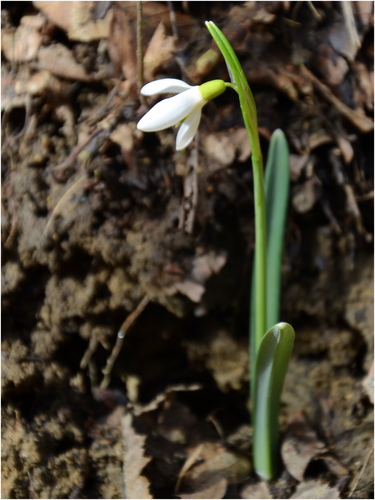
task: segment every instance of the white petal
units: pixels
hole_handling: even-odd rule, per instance
[[[185,82],[179,79],[165,78],[167,79],[162,79],[150,82],[141,88],[141,94],[145,96],[150,96],[161,93],[179,93],[184,91],[192,87]]]
[[[201,116],[201,107],[189,115],[182,123],[179,129],[176,139],[176,150],[179,151],[185,149],[191,142],[198,128],[200,122]]]
[[[195,86],[184,92],[170,98],[165,99],[156,104],[137,124],[137,128],[145,132],[159,131],[177,124],[191,113],[197,108],[201,108],[206,102],[202,97],[198,86]]]

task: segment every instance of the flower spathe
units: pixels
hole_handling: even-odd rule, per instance
[[[201,111],[204,105],[211,99],[221,94],[226,88],[225,82],[221,80],[214,80],[203,84],[199,86],[191,86],[185,82],[178,79],[167,78],[148,83],[141,90],[141,94],[145,96],[150,96],[161,93],[176,93],[177,95],[163,100],[159,102],[144,115],[137,125],[138,129],[145,132],[156,132],[181,123],[176,139],[176,150],[181,150],[187,147],[191,142],[198,128],[201,117]]]

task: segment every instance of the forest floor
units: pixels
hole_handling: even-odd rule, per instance
[[[134,2],[2,2],[2,437],[2,498],[373,498],[373,2],[144,2],[141,22]],[[260,482],[252,470],[248,356],[249,287],[254,243],[252,177],[249,148],[236,96],[231,89],[205,106],[197,137],[185,152],[175,152],[175,130],[144,134],[135,125],[157,98],[140,101],[138,88],[142,78],[137,59],[141,45],[139,26],[143,26],[144,82],[170,76],[196,85],[215,78],[229,80],[227,69],[203,21],[212,19],[225,33],[239,57],[256,100],[260,134],[265,158],[271,134],[278,127],[285,132],[290,148],[291,186],[283,260],[281,319],[294,325],[297,340],[284,388],[280,415],[281,463],[279,475],[270,483]]]

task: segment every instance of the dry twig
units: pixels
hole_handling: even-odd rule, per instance
[[[140,92],[140,91],[144,84],[144,62],[143,39],[143,20],[142,5],[142,1],[138,0],[137,3],[137,48],[136,52],[137,56],[137,64],[138,80],[137,82],[140,101],[142,105],[147,106],[146,101],[144,96]]]
[[[111,354],[107,360],[106,366],[103,370],[104,377],[100,385],[100,389],[105,389],[108,387],[110,380],[110,375],[113,368],[115,362],[122,348],[124,341],[126,335],[130,328],[146,307],[150,300],[146,295],[144,297],[133,312],[128,315],[126,319],[122,324],[118,332],[116,341],[115,345],[112,350]]]
[[[365,133],[372,131],[374,127],[373,121],[364,114],[350,108],[344,103],[337,98],[325,84],[321,83],[317,77],[305,66],[301,65],[301,73],[310,80],[316,90],[326,98],[328,102],[335,107],[337,111],[343,115],[348,121],[362,132]]]

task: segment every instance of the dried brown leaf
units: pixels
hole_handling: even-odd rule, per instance
[[[166,35],[164,24],[159,23],[148,46],[144,57],[145,77],[146,80],[151,80],[158,70],[173,59],[175,48],[175,37]]]
[[[273,498],[269,490],[268,484],[265,482],[259,482],[257,483],[252,483],[244,487],[241,492],[241,499],[271,499]]]
[[[276,65],[266,65],[260,62],[256,67],[250,66],[246,72],[246,76],[249,82],[254,84],[267,85],[272,86],[288,96],[293,101],[298,101],[299,96],[298,87],[302,87],[301,80],[290,71],[286,71],[284,66],[280,67]],[[305,86],[304,91],[308,91]]]
[[[214,170],[218,167],[226,167],[231,165],[237,156],[240,162],[246,161],[250,157],[251,151],[247,134],[246,129],[242,127],[223,132],[218,132],[214,134],[208,134],[204,139],[204,146],[207,156],[214,161],[214,165],[209,167]]]
[[[194,259],[193,268],[190,275],[186,276],[185,279],[174,284],[172,288],[185,295],[193,302],[197,303],[200,302],[202,297],[206,290],[204,285],[213,275],[218,274],[227,261],[227,256],[223,253],[208,252],[207,254],[199,255]]]
[[[26,80],[18,80],[15,85],[15,90],[18,94],[27,93],[33,96],[41,94],[44,91],[48,89],[55,95],[58,95],[62,92],[63,86],[60,80],[53,76],[48,70],[43,70],[36,73]]]
[[[349,164],[353,159],[354,155],[354,150],[351,144],[347,139],[342,136],[338,136],[336,139],[342,155],[345,164]]]
[[[219,499],[224,498],[228,484],[226,478],[215,478],[213,475],[199,485],[199,489],[191,493],[186,494],[182,493],[179,494],[179,498],[184,499]]]
[[[49,21],[55,24],[62,29],[67,32],[69,31],[72,24],[81,24],[88,21],[92,2],[83,2],[71,1],[73,2],[57,1],[53,2],[47,1],[34,1],[33,4],[38,9],[47,17]],[[76,5],[81,4],[83,5]]]
[[[326,451],[325,443],[320,440],[315,432],[307,421],[302,411],[298,411],[293,420],[289,425],[281,448],[281,453],[283,461],[288,471],[293,477],[299,481],[303,481],[305,470],[311,461]]]
[[[189,298],[192,302],[199,303],[205,291],[205,287],[202,285],[191,280],[188,279],[181,282],[177,282],[174,286],[176,290]]]
[[[71,40],[75,40],[85,42],[90,42],[94,41],[108,38],[111,23],[113,14],[112,10],[109,10],[104,18],[82,24],[73,25],[69,31],[68,36]],[[79,3],[85,3],[83,2],[76,2]]]
[[[134,24],[127,11],[119,8],[116,8],[112,19],[108,41],[108,53],[113,64],[114,65],[115,73],[118,77],[122,73],[126,79],[135,80],[137,75],[136,46],[136,40]]]
[[[247,132],[245,128],[243,127],[231,131],[230,137],[235,146],[237,155],[240,162],[244,162],[249,159],[251,154],[251,150]]]
[[[232,164],[235,158],[235,147],[229,137],[227,132],[223,133],[208,134],[205,138],[204,141],[204,148],[206,153],[208,157],[218,163],[220,167],[224,167],[228,166]]]
[[[146,477],[142,475],[142,471],[152,458],[144,456],[144,448],[146,437],[145,435],[141,435],[136,433],[132,425],[132,417],[129,413],[122,418],[124,446],[125,451],[124,456],[124,473],[126,493],[126,498],[137,499],[149,499],[153,498],[150,493],[149,488],[149,482]]]
[[[51,73],[57,76],[73,80],[86,81],[93,81],[93,76],[87,74],[82,65],[77,63],[74,58],[71,51],[63,45],[58,43],[59,44],[54,44],[47,47],[42,47],[39,51],[39,68],[42,69],[47,70]]]
[[[297,186],[293,194],[292,201],[293,205],[297,212],[301,213],[305,213],[312,209],[319,197],[320,193],[320,182],[315,176],[308,179],[301,185]]]
[[[40,14],[36,14],[38,15],[24,15],[20,21],[20,24],[27,26],[31,28],[31,27],[37,30],[40,30],[45,26],[46,22],[44,15]]]
[[[327,484],[324,484],[319,481],[315,480],[311,480],[309,481],[303,482],[297,486],[296,492],[289,498],[294,499],[336,499],[340,498],[340,493],[337,487],[331,487]]]
[[[311,151],[323,145],[332,143],[333,141],[332,137],[324,132],[325,131],[320,131],[318,132],[313,132],[310,136],[309,135],[308,146],[310,150]]]
[[[325,454],[320,457],[324,462],[328,470],[329,470],[334,474],[337,476],[344,476],[349,477],[349,473],[347,468],[334,456],[328,453],[326,454]]]
[[[263,24],[270,24],[274,21],[276,17],[273,13],[269,12],[267,8],[261,8],[255,12],[251,19],[254,23],[255,22]]]
[[[348,478],[348,471],[334,455],[330,454],[324,442],[318,438],[317,434],[305,417],[302,411],[298,411],[289,427],[282,445],[281,452],[284,463],[289,473],[297,480],[302,482],[308,465],[315,460],[322,460],[330,471],[337,476],[345,480]],[[337,497],[303,496],[293,497],[291,498],[339,498]],[[335,494],[336,489],[332,492],[326,494]]]
[[[192,275],[198,282],[203,283],[207,281],[211,277],[215,274],[219,273],[227,261],[227,256],[223,253],[217,254],[214,252],[209,252],[209,253],[196,257],[194,260]]]
[[[166,27],[167,31],[172,31],[171,12],[164,2],[156,1],[148,1],[143,3],[143,15],[146,20],[147,18],[147,25],[145,22],[145,32],[148,27],[151,31],[152,34],[160,22]],[[174,9],[175,23],[179,37],[186,39],[191,39],[193,34],[195,25],[192,21],[192,18],[190,13],[181,12],[180,9]],[[116,2],[126,8],[133,3],[135,7],[136,2],[125,1],[123,2]],[[136,10],[133,6],[133,11],[135,14]],[[130,8],[129,11],[131,13]]]
[[[292,154],[289,156],[290,162],[290,173],[291,179],[293,182],[297,181],[300,177],[308,161],[309,157],[308,155],[300,155]]]
[[[187,461],[190,467],[184,466],[178,482],[182,489],[183,493],[178,493],[180,498],[223,498],[225,494],[228,484],[239,482],[245,479],[249,474],[251,470],[251,464],[248,456],[230,451],[218,443],[206,443],[191,451],[195,461],[189,457]]]
[[[89,42],[109,37],[109,30],[112,17],[112,9],[108,11],[104,19],[93,19],[94,6],[96,2],[92,1],[83,2],[81,1],[70,1],[72,2],[60,1],[53,2],[47,1],[34,1],[34,6],[46,15],[48,19],[65,31],[70,39],[85,42]]]
[[[359,18],[364,29],[367,29],[373,23],[374,3],[373,1],[363,1],[359,2],[353,2],[352,7],[354,12]]]
[[[15,62],[21,62],[30,61],[36,58],[41,44],[41,35],[38,30],[31,26],[22,24],[15,30],[2,30],[1,39],[2,47],[2,51],[6,59]]]
[[[181,483],[186,473],[194,464],[199,457],[202,451],[203,445],[203,443],[200,443],[193,451],[188,457],[183,466],[179,474],[175,490],[177,491],[180,489]]]
[[[121,124],[111,133],[110,138],[113,142],[119,145],[124,151],[129,152],[133,150],[134,145],[134,141],[133,132],[130,126],[126,124]]]
[[[349,67],[345,59],[341,56],[327,43],[323,43],[317,47],[316,54],[315,65],[325,82],[330,86],[336,87],[340,85],[348,71]]]

